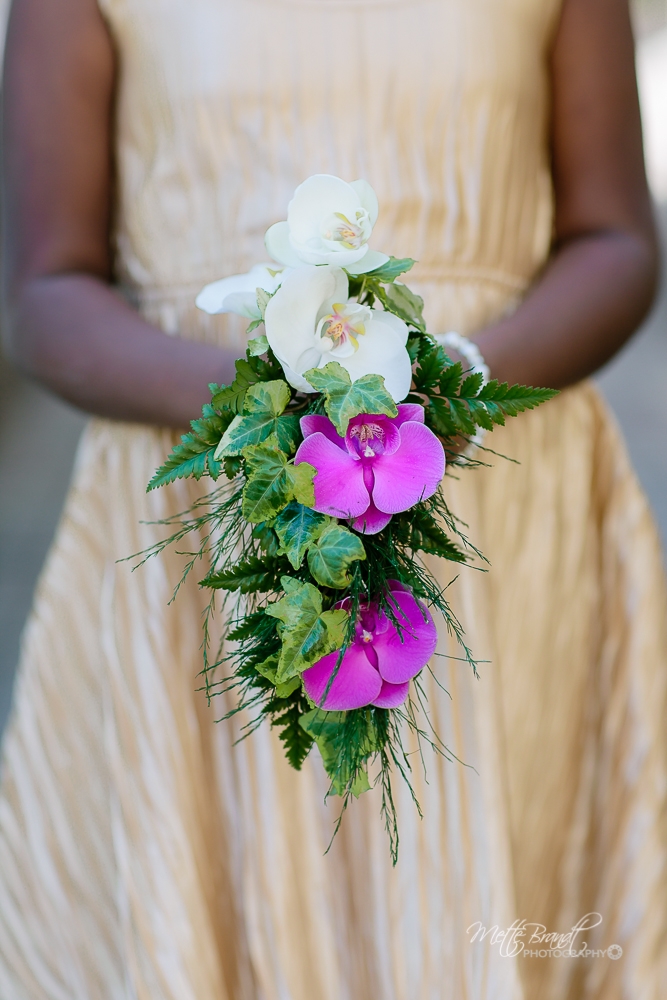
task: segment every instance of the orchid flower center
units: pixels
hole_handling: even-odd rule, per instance
[[[360,423],[350,428],[349,435],[357,451],[361,457],[369,459],[384,453],[385,447],[386,434],[384,429],[379,423],[369,422]]]
[[[354,220],[349,219],[344,214],[336,212],[324,224],[322,237],[326,242],[340,245],[336,249],[349,250],[356,250],[369,240],[372,228],[367,210],[363,209],[357,209]]]
[[[332,312],[321,319],[316,330],[316,335],[319,339],[319,347],[322,352],[330,352],[341,357],[351,356],[359,349],[359,338],[365,334],[365,325],[370,318],[370,310],[366,307],[353,302],[346,303],[333,303]]]

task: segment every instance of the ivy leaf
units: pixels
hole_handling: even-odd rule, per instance
[[[181,478],[194,478],[198,480],[207,473],[216,481],[222,470],[221,464],[214,456],[219,443],[232,417],[231,413],[217,413],[211,404],[205,404],[202,410],[202,417],[191,422],[191,431],[181,437],[181,441],[172,450],[166,461],[156,472],[148,484],[147,492]]]
[[[261,522],[252,530],[252,537],[257,540],[261,549],[267,556],[271,557],[276,556],[279,552],[278,542],[273,528],[267,522]]]
[[[301,686],[301,677],[297,676],[284,683],[276,683],[277,670],[279,658],[277,654],[274,654],[261,663],[255,666],[256,671],[262,676],[269,680],[276,687],[275,696],[280,699],[286,699]]]
[[[253,357],[263,355],[268,351],[269,347],[268,338],[264,335],[249,340],[247,349],[249,354]],[[262,321],[254,321],[258,326]]]
[[[341,647],[344,641],[348,614],[343,608],[322,612],[322,593],[313,585],[284,575],[280,581],[286,595],[265,609],[266,614],[278,619],[282,623],[279,627],[282,643],[276,678],[278,683],[282,683],[299,674],[327,654]]]
[[[288,463],[287,456],[278,449],[275,439],[269,439],[261,445],[246,447],[243,452],[248,480],[243,490],[242,511],[244,517],[253,524],[273,519],[293,498],[308,506],[314,503],[313,478],[316,470],[307,463],[302,463],[297,467]]]
[[[348,570],[353,562],[367,559],[364,546],[360,538],[345,527],[338,524],[331,524],[322,531],[317,540],[310,547],[308,553],[308,566],[312,575],[317,583],[323,586],[338,589],[346,587],[350,581]]]
[[[316,540],[327,525],[331,523],[331,519],[326,515],[319,513],[293,500],[278,516],[273,526],[281,544],[281,551],[286,555],[294,569],[300,569],[307,547]]]
[[[291,392],[287,384],[281,380],[256,383],[247,390],[244,403],[244,413],[236,416],[227,429],[220,442],[215,456],[218,460],[224,457],[241,454],[247,446],[259,444],[271,435],[276,435],[277,447],[289,454],[295,450],[300,434],[298,417],[293,415],[281,416],[291,397]]]
[[[321,369],[312,369],[306,372],[304,376],[314,388],[325,395],[325,408],[337,431],[341,436],[345,435],[350,420],[359,413],[382,414],[392,417],[397,416],[397,407],[392,397],[384,386],[384,380],[380,375],[370,374],[358,379],[353,383],[347,371],[336,362],[330,362]]]
[[[369,272],[369,276],[376,279],[381,282],[393,282],[397,277],[411,269],[416,262],[413,258],[397,258],[390,256],[389,260],[378,268],[373,271]]]
[[[396,282],[385,285],[374,285],[373,288],[386,310],[396,315],[422,332],[425,332],[426,328],[423,316],[423,299],[414,293],[404,284]]]
[[[277,569],[277,561],[264,556],[261,558],[253,556],[226,570],[209,574],[200,582],[200,586],[245,594],[257,592],[265,592],[275,590],[278,582]]]
[[[262,321],[264,321],[265,317],[266,308],[274,293],[269,292],[263,288],[257,286],[256,293],[257,305],[260,312]]]

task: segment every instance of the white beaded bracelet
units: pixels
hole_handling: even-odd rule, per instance
[[[490,376],[490,371],[477,345],[464,336],[453,330],[443,334],[436,334],[435,338],[440,346],[453,348],[466,360],[472,373],[482,375],[484,384],[488,383]],[[486,434],[486,429],[479,427],[462,454],[464,458],[470,458],[474,454],[475,448],[481,446]]]

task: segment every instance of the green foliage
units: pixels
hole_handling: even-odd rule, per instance
[[[326,515],[319,513],[296,501],[291,501],[277,517],[273,526],[279,538],[282,552],[284,552],[295,570],[300,568],[308,546],[316,540],[327,525],[331,523],[331,519]]]
[[[331,780],[334,793],[341,796],[348,792],[356,797],[370,789],[366,767],[367,760],[381,748],[381,738],[373,722],[373,712],[366,710],[357,710],[353,712],[333,712],[315,708],[301,716],[300,725],[317,743],[326,772]],[[350,721],[354,728],[354,752],[350,754]]]
[[[233,413],[240,413],[242,410],[246,392],[253,385],[260,381],[260,376],[249,359],[240,359],[235,362],[236,377],[230,386],[221,386],[213,398],[213,406],[217,409],[229,408]]]
[[[443,348],[426,339],[422,339],[418,344],[418,365],[414,374],[414,383],[417,392],[428,394],[432,391],[438,389],[446,394],[452,394],[458,391],[461,382],[462,370],[460,363],[452,366]]]
[[[267,556],[272,557],[276,556],[279,551],[279,546],[275,531],[267,522],[261,522],[253,528],[252,536],[258,543],[260,548]]]
[[[426,328],[423,316],[423,299],[411,291],[407,286],[397,282],[384,285],[378,285],[372,289],[382,303],[384,308],[420,331],[424,333]]]
[[[263,609],[249,614],[233,622],[231,627],[227,633],[227,640],[234,643],[260,643],[270,641],[276,633],[276,623],[272,618],[268,617]],[[273,652],[271,647],[264,655],[260,654],[259,663]],[[275,644],[278,649],[280,644],[278,639]],[[245,653],[250,654],[250,646]]]
[[[295,451],[299,437],[299,424],[298,417],[293,415],[282,415],[290,400],[291,393],[287,383],[281,380],[256,383],[247,390],[243,407],[244,413],[235,416],[223,436],[216,452],[216,458],[241,455],[246,447],[259,444],[274,434],[279,449],[289,455]]]
[[[213,394],[212,404],[216,410],[228,409],[235,413],[242,413],[246,394],[250,387],[260,382],[266,382],[281,378],[283,373],[281,368],[269,350],[267,361],[248,352],[245,359],[240,359],[235,362],[236,372],[236,377],[230,386],[211,386]]]
[[[269,345],[267,337],[264,334],[253,339],[249,340],[247,349],[251,357],[256,357],[265,354],[269,349]]]
[[[294,569],[299,569],[307,551],[309,570],[316,583],[329,588],[340,589],[348,586],[350,582],[348,571],[353,562],[365,559],[365,550],[360,538],[328,516],[319,513],[293,500],[277,517],[273,525],[281,543],[281,552],[286,554]]]
[[[269,438],[263,444],[247,447],[242,451],[246,464],[247,481],[243,491],[242,511],[245,518],[253,524],[273,519],[292,499],[311,507],[314,500],[313,478],[316,470],[306,462],[296,466],[289,463],[285,454],[278,449],[276,438]]]
[[[469,557],[452,540],[443,529],[431,506],[428,502],[419,505],[402,514],[393,516],[391,529],[392,541],[394,545],[413,552],[421,552],[443,558],[456,563],[465,563]]]
[[[324,394],[326,411],[341,436],[345,435],[350,420],[361,413],[382,414],[392,417],[397,416],[396,404],[384,385],[384,379],[377,375],[366,375],[352,383],[350,376],[346,370],[336,362],[331,362],[320,369],[312,369],[305,373],[305,377],[313,387]]]
[[[323,656],[343,645],[348,615],[343,609],[322,611],[322,595],[316,587],[284,575],[280,581],[286,595],[265,609],[265,614],[280,620],[279,631],[282,643],[277,672],[277,680],[280,684],[300,673]]]
[[[308,566],[315,581],[322,586],[339,589],[347,587],[350,583],[349,568],[355,561],[366,560],[365,549],[360,537],[341,525],[334,523],[325,527],[315,542],[311,544],[308,553]]]
[[[416,262],[413,258],[397,258],[390,256],[389,260],[378,268],[373,271],[368,273],[368,276],[380,282],[392,282],[400,275],[410,270]]]
[[[158,469],[148,484],[147,492],[181,478],[194,478],[198,480],[206,473],[216,480],[222,471],[220,462],[215,458],[214,454],[222,436],[231,419],[231,413],[218,414],[210,404],[205,404],[202,410],[202,418],[191,422],[191,431],[181,437],[181,442],[174,447],[166,462]]]
[[[272,559],[266,556],[259,557],[252,556],[227,569],[211,573],[201,581],[200,586],[234,592],[238,591],[243,594],[273,591],[279,583],[279,565],[276,559]]]
[[[408,397],[409,401],[424,402],[423,396],[427,397],[425,417],[427,425],[443,438],[452,438],[458,435],[472,436],[479,426],[491,431],[496,424],[503,425],[505,418],[533,408],[556,395],[556,390],[506,384],[493,379],[483,386],[483,377],[479,373],[464,375],[461,363],[452,364],[442,348],[424,338],[417,352],[418,364],[414,377],[415,392]]]
[[[280,738],[283,744],[288,762],[295,770],[300,770],[313,744],[313,739],[300,724],[300,720],[308,709],[308,704],[301,691],[295,690],[288,702],[284,701],[277,703],[282,706],[282,711],[277,711],[272,719],[271,725],[278,729]]]
[[[275,687],[275,697],[279,699],[285,699],[301,688],[301,677],[298,675],[283,683],[277,683],[277,673],[279,658],[278,654],[274,654],[256,666],[257,672],[270,681]]]
[[[234,457],[225,457],[223,460],[223,466],[225,474],[229,480],[233,479],[242,471],[243,463],[241,456],[236,456]]]

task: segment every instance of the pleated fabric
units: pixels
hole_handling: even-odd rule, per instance
[[[439,650],[425,679],[432,726],[458,760],[414,753],[412,778],[423,819],[399,778],[394,782],[401,835],[399,864],[392,870],[377,789],[354,801],[328,854],[339,803],[325,800],[327,781],[315,751],[299,774],[288,768],[276,735],[266,728],[237,743],[245,719],[215,724],[231,704],[219,698],[209,708],[201,688],[201,623],[205,600],[193,576],[169,604],[185,558],[172,550],[133,572],[125,558],[165,537],[160,521],[183,510],[208,487],[184,482],[146,496],[144,486],[177,438],[167,431],[94,420],[82,440],[63,518],[40,581],[23,644],[12,717],[4,742],[0,796],[0,997],[7,1000],[662,1000],[667,994],[667,738],[667,602],[657,534],[616,428],[592,386],[583,384],[493,433],[493,448],[515,460],[445,478],[446,496],[491,565],[460,570],[433,563],[481,663],[477,682],[441,621]],[[430,329],[469,332],[516,306],[548,255],[552,213],[547,141],[547,60],[558,0],[159,0],[102,0],[119,55],[117,258],[119,285],[145,316],[168,333],[243,347],[243,327],[233,319],[198,315],[192,300],[203,283],[263,260],[262,233],[282,216],[294,186],[314,171],[368,179],[381,199],[375,246],[419,259],[411,284],[424,295]],[[563,934],[589,912],[599,912],[603,923],[576,941],[597,953],[619,944],[623,957],[545,958],[506,953],[491,936],[471,940],[478,925],[503,930],[519,919]]]

